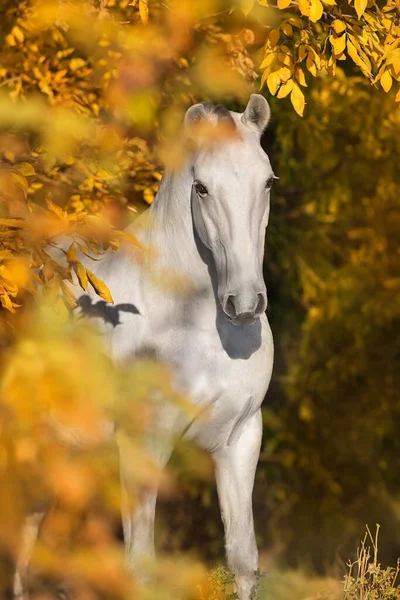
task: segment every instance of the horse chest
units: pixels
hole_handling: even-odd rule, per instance
[[[195,439],[202,446],[208,450],[213,450],[227,443],[233,443],[247,419],[259,409],[267,390],[272,371],[273,351],[272,335],[266,317],[253,331],[230,327],[226,329],[205,329],[201,330],[191,327],[177,326],[157,336],[152,336],[154,350],[157,357],[171,366],[178,390],[190,398],[191,402],[199,409],[200,418],[194,419],[187,431],[186,437]]]

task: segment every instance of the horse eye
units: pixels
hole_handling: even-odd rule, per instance
[[[272,176],[267,180],[266,185],[266,189],[271,189],[275,178],[276,177]]]
[[[196,183],[195,184],[195,189],[198,195],[202,197],[206,196],[208,194],[208,190],[207,189],[204,185],[199,182],[198,182]]]

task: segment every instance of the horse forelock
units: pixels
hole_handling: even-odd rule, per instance
[[[220,104],[216,105],[210,102],[202,103],[205,110],[207,113],[217,116],[218,122],[222,122],[236,128],[236,124],[229,110],[226,106]]]

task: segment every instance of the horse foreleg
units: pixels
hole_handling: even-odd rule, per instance
[[[28,600],[29,596],[29,568],[35,545],[38,535],[40,526],[44,516],[45,512],[36,512],[26,517],[22,527],[20,544],[18,552],[15,571],[13,581],[13,594],[15,599],[22,600]]]
[[[261,412],[259,411],[246,422],[239,436],[231,446],[226,446],[214,453],[213,457],[215,462],[218,493],[225,533],[226,550],[228,566],[234,573],[238,596],[240,600],[249,600],[256,591],[257,581],[256,572],[258,568],[258,553],[254,529],[252,505],[252,495],[256,468],[259,456],[262,433],[262,425]]]
[[[172,445],[167,441],[156,444],[156,448],[150,448],[150,454],[156,465],[156,470],[151,486],[144,489],[138,486],[136,470],[138,466],[132,458],[132,454],[129,449],[129,438],[123,441],[119,440],[122,502],[122,517],[125,547],[126,564],[127,568],[142,584],[147,580],[148,564],[155,559],[154,536],[154,526],[156,502],[161,471],[168,461],[173,449]]]

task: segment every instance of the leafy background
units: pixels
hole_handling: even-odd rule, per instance
[[[140,444],[140,433],[150,424],[145,393],[156,384],[170,395],[168,374],[154,365],[137,364],[122,372],[105,363],[104,354],[93,332],[68,326],[68,316],[76,301],[65,282],[72,281],[86,289],[91,285],[104,300],[111,300],[112,292],[79,262],[79,252],[101,254],[125,241],[137,249],[137,241],[122,230],[153,201],[165,166],[178,166],[183,157],[178,132],[187,106],[207,99],[242,111],[250,94],[260,88],[272,106],[272,122],[261,140],[280,179],[274,190],[266,244],[265,275],[269,297],[269,315],[276,343],[275,373],[264,407],[264,441],[255,487],[255,517],[263,568],[275,565],[341,577],[343,562],[352,556],[366,524],[382,524],[380,551],[383,561],[394,565],[400,553],[399,335],[399,153],[400,5],[394,1],[288,0],[176,2],[106,0],[87,2],[27,0],[11,3],[0,1],[0,167],[1,437],[0,468],[2,481],[0,534],[4,558],[2,581],[9,586],[9,562],[17,549],[20,521],[28,505],[40,505],[56,493],[61,505],[47,522],[36,557],[37,569],[53,581],[62,574],[73,580],[82,598],[122,597],[135,593],[123,574],[118,512],[119,494],[115,452],[104,453],[101,443],[99,410],[114,411],[134,429],[134,459],[145,466],[138,473],[138,484],[146,485],[155,473]],[[158,528],[158,547],[171,552],[195,552],[204,562],[214,563],[223,556],[222,530],[208,459],[183,446],[176,451],[162,491]],[[53,438],[41,416],[50,408],[91,439],[92,453],[79,461]],[[189,597],[196,585],[207,587],[205,568],[193,559],[172,572],[168,561],[159,565],[159,584],[152,597],[175,587]],[[57,264],[46,249],[63,233],[73,237],[64,266]],[[103,561],[102,577],[91,572],[93,556]]]

